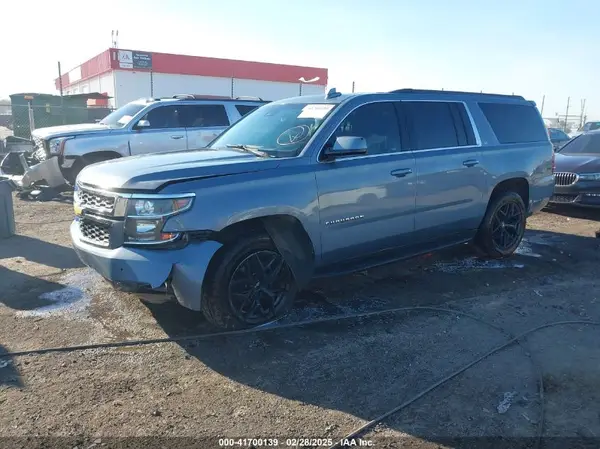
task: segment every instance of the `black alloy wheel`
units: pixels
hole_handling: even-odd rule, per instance
[[[228,296],[231,309],[239,320],[249,325],[256,325],[275,318],[277,309],[293,286],[293,277],[290,269],[284,259],[278,252],[269,250],[259,250],[245,257],[236,267],[231,276],[228,288]]]
[[[497,209],[492,219],[492,241],[498,251],[502,252],[510,250],[516,244],[520,243],[524,230],[524,211],[515,202],[510,202],[504,204]]]

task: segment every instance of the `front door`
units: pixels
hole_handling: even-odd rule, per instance
[[[481,149],[476,140],[474,130],[463,102],[406,101],[401,104],[408,121],[411,146],[415,155],[418,180],[416,191],[415,230],[415,238],[432,242],[438,239],[459,239],[477,229],[485,213],[487,205],[485,194],[486,188],[486,176],[481,164]]]
[[[414,228],[415,186],[415,161],[412,152],[402,152],[398,118],[392,101],[362,105],[348,116],[334,134],[332,140],[339,136],[354,136],[366,138],[369,152],[363,156],[354,156],[317,164],[316,174],[319,202],[323,264],[328,264],[363,257],[385,249],[405,245],[409,240]]]
[[[131,155],[183,150],[187,150],[187,136],[185,127],[180,122],[180,106],[172,105],[158,105],[143,116],[140,120],[148,120],[150,127],[139,127],[134,125],[130,141]]]
[[[181,107],[182,111],[183,123],[186,129],[187,135],[187,144],[189,149],[197,149],[205,147],[229,126],[230,122],[224,104],[199,104],[197,105],[185,105]]]

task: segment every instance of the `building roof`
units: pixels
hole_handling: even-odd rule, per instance
[[[256,80],[277,82],[300,83],[299,78],[309,79],[320,78],[312,83],[323,86],[327,86],[328,76],[328,69],[321,68],[248,61],[162,53],[110,48],[61,76],[63,89],[76,82],[97,76],[114,70],[152,72],[156,73],[189,75]],[[58,78],[54,82],[59,90],[60,82]]]

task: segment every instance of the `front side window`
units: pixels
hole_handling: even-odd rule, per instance
[[[251,114],[247,115],[213,141],[208,147],[215,149],[240,147],[245,146],[258,150],[270,157],[294,157],[300,153],[331,111],[335,108],[337,104],[281,103],[271,103],[261,107]]]
[[[102,119],[99,123],[114,128],[121,128],[127,125],[136,114],[146,107],[146,104],[134,103],[129,103],[114,111]]]
[[[591,154],[600,155],[600,134],[592,133],[594,134],[583,134],[571,140],[560,149],[557,151],[563,154]]]
[[[400,134],[398,120],[393,103],[389,102],[380,102],[363,105],[352,112],[345,118],[332,137],[332,141],[341,136],[363,137],[366,141],[367,145],[367,155],[373,155],[393,153],[401,151]]]
[[[179,106],[160,106],[151,110],[140,119],[146,120],[150,123],[149,129],[161,129],[178,128],[182,126],[181,124],[180,117]]]

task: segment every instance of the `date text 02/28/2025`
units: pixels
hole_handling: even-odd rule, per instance
[[[280,440],[277,438],[222,438],[218,440],[219,447],[246,447],[250,448],[267,447],[276,447],[280,446],[284,447],[299,448],[305,447],[309,448],[320,447],[329,447],[334,446],[334,438],[288,438],[284,440]],[[335,441],[341,447],[373,447],[373,441],[359,438],[344,438]]]

